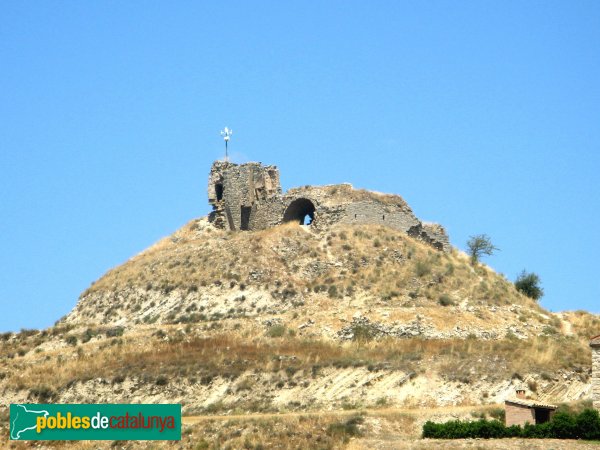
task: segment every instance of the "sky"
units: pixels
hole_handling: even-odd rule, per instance
[[[0,7],[0,331],[48,327],[74,307],[80,293],[103,274],[191,220],[209,213],[205,186],[212,161],[223,157],[223,141],[218,132],[226,125],[234,130],[229,149],[235,162],[258,161],[279,166],[283,190],[296,186],[350,182],[356,187],[402,195],[420,219],[444,224],[454,246],[464,250],[469,236],[486,233],[501,250],[484,261],[512,281],[522,269],[539,273],[545,293],[540,304],[553,311],[583,309],[600,313],[600,278],[598,272],[600,200],[600,2],[594,1],[298,1],[211,2],[121,1],[84,2],[67,0],[40,2],[1,1]]]

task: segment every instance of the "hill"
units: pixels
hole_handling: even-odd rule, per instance
[[[399,231],[382,226],[338,224],[324,231],[292,223],[254,232],[233,232],[217,229],[204,218],[198,219],[107,273],[82,294],[74,310],[47,330],[28,330],[0,335],[0,390],[3,403],[30,402],[166,402],[183,404],[184,415],[300,412],[497,404],[513,393],[516,384],[527,384],[529,396],[555,402],[589,401],[591,371],[588,338],[600,328],[599,317],[583,312],[552,314],[517,291],[512,283],[485,265],[471,266],[468,257],[455,249],[445,253]]]
[[[226,319],[235,321],[244,328],[260,323],[284,323],[300,336],[321,337],[333,339],[354,339],[354,331],[367,332],[372,337],[416,337],[434,339],[461,338],[495,339],[513,336],[519,338],[560,334],[562,324],[560,319],[544,310],[535,302],[517,291],[512,283],[486,266],[472,267],[465,255],[455,250],[451,253],[440,252],[401,232],[381,226],[365,225],[337,225],[321,233],[309,227],[289,224],[258,232],[238,233],[215,229],[204,218],[191,222],[181,229],[105,275],[83,293],[76,307],[61,323],[68,324],[170,324],[208,322]]]

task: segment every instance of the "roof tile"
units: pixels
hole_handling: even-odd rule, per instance
[[[506,399],[506,402],[514,403],[520,405],[530,407],[534,407],[550,409],[555,409],[558,407],[555,405],[540,402],[535,400],[531,400],[518,398],[512,397],[514,398],[510,398]]]

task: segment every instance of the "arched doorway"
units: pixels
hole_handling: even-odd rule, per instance
[[[315,205],[311,201],[305,198],[300,198],[291,202],[284,212],[283,222],[295,222],[301,225],[310,225],[314,219]]]

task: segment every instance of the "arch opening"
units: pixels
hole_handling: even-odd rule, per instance
[[[300,198],[291,202],[284,212],[283,221],[284,223],[291,222],[295,222],[301,225],[310,225],[314,220],[315,206],[311,201],[305,198]]]

